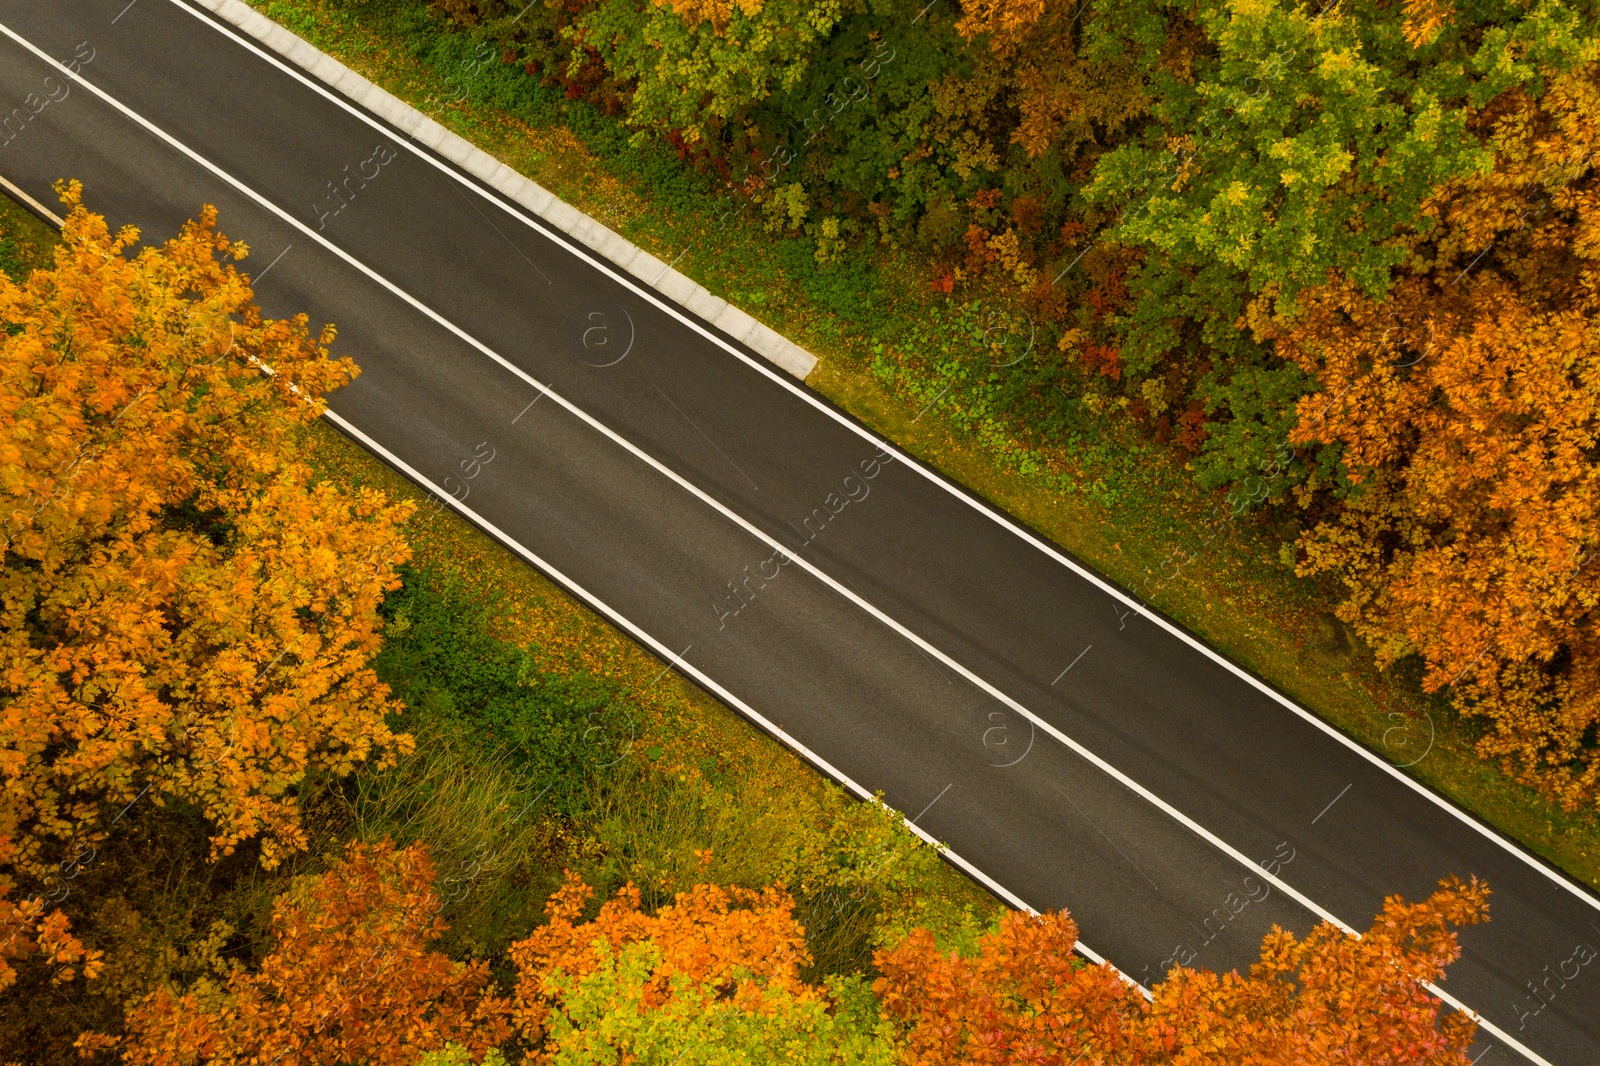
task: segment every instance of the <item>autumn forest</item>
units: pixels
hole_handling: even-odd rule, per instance
[[[1363,935],[1272,930],[1247,973],[1174,964],[1147,991],[1077,954],[1071,914],[1010,911],[944,863],[887,809],[853,800],[657,664],[505,557],[319,421],[327,396],[358,377],[361,354],[322,322],[264,317],[248,277],[256,263],[208,207],[175,236],[112,230],[82,186],[62,181],[59,234],[14,210],[0,225],[0,1063],[452,1065],[476,1063],[1154,1064],[1335,1062],[1468,1066],[1475,1025],[1428,993],[1460,953],[1455,930],[1491,919],[1491,888],[1463,870],[1420,901],[1391,896]],[[555,93],[717,194],[718,220],[802,246],[817,289],[846,308],[864,261],[889,252],[914,256],[927,299],[984,299],[1006,307],[990,367],[944,399],[1037,443],[1066,439],[1089,411],[1170,456],[1231,522],[1279,532],[1284,566],[1318,591],[1372,660],[1466,723],[1474,765],[1587,820],[1600,808],[1600,539],[1600,21],[1592,4],[1538,0],[1181,4],[1133,0],[535,0],[326,0],[472,43],[447,64],[460,97]],[[873,372],[921,401],[937,362],[884,342]],[[1133,594],[1155,599],[1167,579],[1154,572]]]

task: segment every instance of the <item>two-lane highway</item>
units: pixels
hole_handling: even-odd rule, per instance
[[[157,239],[208,202],[218,205],[224,232],[248,242],[265,309],[334,321],[363,375],[331,399],[336,423],[634,634],[664,658],[858,791],[881,791],[992,888],[1021,905],[1071,908],[1089,948],[1146,985],[1179,961],[1220,969],[1248,964],[1272,923],[1304,932],[1322,917],[1363,928],[1390,892],[1421,898],[1447,873],[1482,876],[1494,889],[1491,923],[1463,932],[1466,953],[1442,990],[1494,1027],[1484,1062],[1600,1063],[1600,965],[1562,979],[1579,945],[1600,952],[1600,904],[1590,895],[1312,719],[1038,538],[901,454],[759,359],[214,16],[175,0],[0,0],[0,175],[47,204],[53,179],[82,178],[90,206]]]

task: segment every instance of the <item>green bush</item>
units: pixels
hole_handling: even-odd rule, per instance
[[[499,606],[438,574],[407,567],[402,589],[386,598],[382,610],[386,623],[384,647],[374,663],[379,675],[411,710],[410,723],[445,738],[466,738],[488,752],[526,787],[543,793],[541,805],[572,818],[587,804],[596,770],[620,760],[637,731],[633,711],[610,684],[580,672],[566,677],[542,671],[530,653],[491,632]]]

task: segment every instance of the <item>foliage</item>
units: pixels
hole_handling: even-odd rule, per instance
[[[586,672],[563,676],[542,669],[530,652],[493,634],[492,623],[498,608],[492,598],[473,594],[440,573],[403,570],[404,583],[383,601],[382,613],[387,621],[386,638],[374,665],[378,674],[398,698],[426,719],[440,723],[444,731],[471,730],[485,746],[503,751],[531,793],[547,790],[542,803],[570,816],[586,802],[594,770],[624,757],[639,729],[634,712],[610,685]]]
[[[1140,1016],[1142,997],[1109,966],[1088,966],[1075,956],[1078,927],[1064,912],[1035,916],[1013,911],[980,941],[974,957],[942,953],[927,930],[916,929],[900,945],[877,954],[882,976],[874,985],[887,1015],[903,1027],[907,1063],[923,1066],[960,1063],[1018,1062],[1069,1063],[1077,1056],[1091,1053],[1110,1063],[1129,1048],[1128,1019]]]
[[[385,640],[374,666],[378,675],[407,705],[408,726],[418,743],[391,767],[351,777],[341,791],[351,834],[360,841],[424,842],[438,867],[461,887],[450,890],[444,915],[452,926],[442,945],[452,953],[493,959],[536,923],[544,896],[556,886],[563,855],[586,840],[595,805],[604,806],[616,765],[635,755],[640,710],[612,683],[584,669],[558,672],[540,658],[543,648],[526,649],[500,631],[518,612],[486,583],[468,589],[457,575],[472,564],[461,557],[447,569],[436,563],[402,568],[403,586],[384,598]]]
[[[238,971],[220,988],[206,981],[180,995],[159,989],[130,1013],[122,1060],[135,1066],[259,1062],[268,1054],[286,1066],[334,1061],[369,1062],[379,1066],[410,1066],[420,1053],[459,1043],[478,1057],[508,1036],[507,1004],[486,991],[489,976],[485,963],[457,963],[427,946],[445,930],[431,862],[420,844],[400,851],[387,844],[350,846],[343,861],[320,877],[303,882],[277,900],[273,912],[274,948],[256,973]],[[88,1036],[86,1047],[108,1047],[117,1041]]]
[[[1320,382],[1321,392],[1301,399],[1294,443],[1336,445],[1340,463],[1310,485],[1342,500],[1301,538],[1304,572],[1338,574],[1348,593],[1340,611],[1371,641],[1382,663],[1420,654],[1429,691],[1455,685],[1462,710],[1490,717],[1493,727],[1478,747],[1551,790],[1570,806],[1600,796],[1600,653],[1593,614],[1600,592],[1593,567],[1600,398],[1600,249],[1595,236],[1600,225],[1600,138],[1592,119],[1600,102],[1600,61],[1555,77],[1542,97],[1508,92],[1479,118],[1497,155],[1494,169],[1447,186],[1428,204],[1439,224],[1381,302],[1340,280],[1304,294],[1305,315],[1282,332],[1281,347]]]
[[[539,1049],[533,1060],[561,1064],[662,1061],[674,1053],[685,1063],[750,1064],[774,1062],[890,1064],[892,1051],[877,1029],[875,1010],[856,984],[835,981],[826,989],[803,983],[799,971],[807,960],[803,932],[792,918],[793,901],[780,889],[758,890],[697,886],[651,916],[641,910],[638,890],[629,885],[604,904],[590,922],[579,921],[592,890],[571,875],[548,905],[549,922],[511,950],[518,969],[515,1016],[526,1040]]]
[[[574,44],[568,75],[577,74],[591,53],[598,55],[613,77],[633,86],[629,99],[629,121],[651,132],[661,129],[676,130],[689,145],[716,135],[727,122],[773,92],[792,89],[805,77],[817,42],[828,34],[841,16],[839,0],[604,0],[580,16],[567,33]]]
[[[1154,988],[1150,1004],[1108,967],[1083,964],[1070,956],[1078,930],[1066,914],[1008,915],[982,942],[975,958],[939,953],[928,935],[917,933],[879,957],[884,976],[875,985],[887,1013],[904,1032],[907,1062],[922,1066],[961,1063],[1039,1062],[1064,1066],[1089,1053],[1107,1065],[1218,1062],[1246,1064],[1359,1062],[1376,1066],[1465,1066],[1476,1024],[1461,1014],[1447,1014],[1423,984],[1439,980],[1460,951],[1452,926],[1482,921],[1487,911],[1487,888],[1448,877],[1430,899],[1413,905],[1391,896],[1370,930],[1358,940],[1325,923],[1303,940],[1276,927],[1263,941],[1261,959],[1247,976],[1174,968]]]
[[[16,840],[16,866],[38,877],[55,865],[50,850],[89,849],[126,807],[146,795],[197,804],[213,824],[216,853],[259,837],[268,864],[302,842],[294,791],[310,772],[340,773],[408,743],[383,723],[393,704],[367,664],[378,643],[377,604],[407,550],[397,528],[410,510],[371,492],[344,494],[285,457],[286,433],[318,415],[321,395],[355,375],[352,363],[327,357],[332,328],[313,339],[303,319],[262,320],[245,277],[217,257],[241,258],[247,250],[217,233],[210,207],[168,244],[128,257],[137,231],[109,232],[103,219],[84,210],[75,184],[62,190],[70,211],[53,270],[36,272],[22,285],[0,278],[0,313],[8,327],[0,353],[0,478],[5,526],[0,548],[1,765],[9,801],[0,810],[0,832]]]
[[[781,779],[762,761],[720,768],[706,758],[689,765],[665,759],[654,769],[630,762],[619,767],[613,786],[595,813],[594,838],[602,852],[589,878],[597,887],[632,885],[649,911],[704,883],[754,890],[778,883],[791,895],[804,931],[810,964],[803,967],[808,979],[869,970],[873,948],[898,939],[913,924],[934,928],[943,943],[965,943],[976,935],[988,908],[945,887],[951,875],[934,851],[905,829],[896,813],[877,803],[860,803],[830,784],[807,796],[780,787]]]
[[[54,243],[54,232],[20,204],[0,194],[0,271],[14,280],[23,280],[33,269],[48,268],[51,264],[51,249]]]
[[[34,956],[51,969],[51,983],[63,983],[77,976],[79,965],[87,978],[97,977],[103,967],[102,952],[87,948],[72,934],[68,917],[58,909],[47,909],[47,903],[42,897],[20,900],[9,898],[10,885],[0,884],[0,956],[0,993],[9,988],[18,980],[14,963]],[[11,863],[15,846],[8,838],[0,836],[0,865]]]
[[[1175,968],[1155,988],[1151,1004],[1106,965],[1091,966],[1074,957],[1077,929],[1067,914],[1011,914],[966,950],[946,951],[927,929],[917,929],[876,955],[882,975],[870,988],[858,977],[805,982],[805,937],[786,891],[697,885],[650,914],[629,884],[585,920],[593,890],[570,871],[547,907],[547,922],[510,949],[517,982],[510,1001],[491,994],[484,963],[455,963],[426,945],[444,931],[432,865],[420,843],[400,852],[386,844],[349,846],[344,860],[320,877],[301,879],[273,905],[273,948],[256,971],[237,967],[224,983],[202,979],[181,995],[163,987],[132,1008],[123,1040],[86,1033],[79,1045],[88,1052],[118,1045],[129,1063],[248,1062],[272,1050],[285,1062],[504,1063],[506,1049],[522,1046],[530,1061],[569,1064],[667,1060],[719,1064],[1035,1062],[1065,1065],[1091,1052],[1107,1066],[1210,1061],[1463,1065],[1475,1025],[1462,1015],[1445,1016],[1427,988],[1460,953],[1453,927],[1484,919],[1488,889],[1446,878],[1432,898],[1415,905],[1391,897],[1371,929],[1358,939],[1324,924],[1303,940],[1275,927],[1248,977]]]

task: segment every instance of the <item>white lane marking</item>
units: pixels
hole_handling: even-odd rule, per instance
[[[1304,894],[1267,871],[1224,840],[952,658],[807,561],[793,556],[781,543],[509,361],[323,236],[77,73],[72,79],[111,107],[287,223],[296,228],[404,302],[532,386],[550,395],[559,405],[757,539],[783,555],[875,619],[941,661],[974,685],[1008,706],[1197,835],[1322,918],[1354,937],[1360,933]],[[1553,1066],[1474,1011],[1430,984],[1427,988],[1445,1002],[1473,1018],[1483,1028],[1540,1066]],[[67,69],[40,49],[1,23],[0,31],[47,64]],[[983,874],[977,879],[1034,913],[1038,913]],[[977,868],[959,864],[973,873]],[[1086,953],[1094,962],[1104,960]]]
[[[871,792],[710,677],[589,590],[448,493],[417,470],[329,408],[323,416],[466,518],[551,578],[664,660],[668,669],[675,666],[708,691],[755,722],[826,775],[841,783],[863,801],[888,808]],[[1018,909],[1037,915],[1038,910],[901,814],[902,824],[958,868]],[[1095,964],[1107,965],[1148,999],[1151,992],[1080,941],[1075,943],[1075,949]]]
[[[13,196],[49,220],[58,228],[64,226],[64,220],[20,188],[0,175],[0,188],[3,188]]]
[[[845,784],[863,800],[882,805],[877,797],[670,649],[593,594],[469,508],[329,408],[322,414],[492,535],[509,548],[540,568],[671,664],[675,663],[704,687],[751,718],[829,776]],[[289,224],[295,226],[393,294],[554,399],[585,422],[659,470],[666,469],[474,339],[299,221],[159,128],[97,86],[73,74],[74,80],[107,104]],[[903,823],[922,840],[998,896],[1019,909],[1038,915],[1038,909],[902,816]],[[1095,964],[1105,964],[1149,999],[1150,991],[1079,940],[1074,948]],[[53,58],[2,23],[0,32],[46,63],[60,67]]]
[[[383,122],[278,56],[263,49],[211,15],[200,11],[181,0],[170,0],[175,6],[275,67],[372,128],[390,135],[399,130],[401,144],[410,152],[552,241],[557,247],[582,260],[668,314],[854,434],[883,449],[918,474],[1006,530],[1241,679],[1507,852],[1561,888],[1600,912],[1600,899],[1438,794],[1429,789],[1191,635],[1157,615],[1116,586],[1105,581],[1003,513],[972,497],[968,492],[875,433],[867,430],[762,360],[752,358],[640,284],[605,261],[555,235],[550,229],[472,178],[418,144],[400,126]]]

